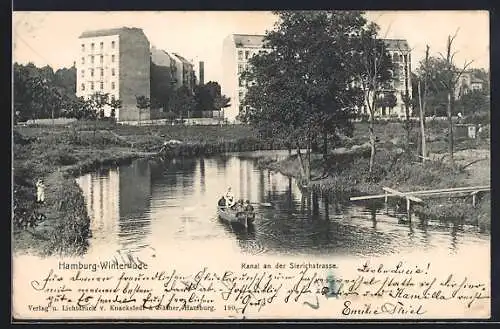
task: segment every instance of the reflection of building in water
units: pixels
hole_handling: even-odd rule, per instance
[[[86,202],[88,214],[91,219],[90,227],[94,241],[99,245],[103,242],[106,246],[113,247],[118,243],[117,239],[118,235],[119,209],[119,191],[120,177],[119,169],[112,169],[102,173],[94,173],[83,176],[77,179],[77,181],[84,194]]]
[[[119,190],[120,200],[119,206],[120,216],[119,232],[120,240],[124,247],[130,243],[138,243],[137,238],[140,237],[144,238],[150,230],[150,220],[148,216],[150,206],[151,192],[151,173],[149,165],[147,161],[135,161],[132,165],[121,167],[120,172]]]
[[[129,217],[143,214],[149,207],[151,192],[151,184],[150,169],[148,163],[145,161],[135,161],[132,165],[123,167],[120,170],[120,213],[121,217]]]

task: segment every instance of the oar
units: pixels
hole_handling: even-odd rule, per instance
[[[259,205],[260,205],[264,207],[272,207],[274,206],[270,203],[253,203]]]

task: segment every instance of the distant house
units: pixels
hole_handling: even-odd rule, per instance
[[[469,70],[462,73],[459,79],[455,88],[455,98],[458,99],[469,92],[474,90],[479,91],[484,90],[487,86],[488,82],[485,77],[480,74],[478,70]]]

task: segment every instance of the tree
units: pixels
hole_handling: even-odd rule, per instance
[[[76,99],[74,91],[68,90],[59,85],[61,72],[68,69],[57,70],[56,75],[49,66],[38,68],[33,64],[21,65],[14,62],[13,69],[14,105],[14,112],[19,114],[18,117],[22,120],[40,118],[54,118],[59,115],[68,113],[67,109]]]
[[[454,147],[452,114],[454,105],[455,89],[460,78],[472,61],[464,63],[463,69],[457,69],[454,64],[454,55],[457,53],[452,51],[453,42],[457,35],[458,31],[452,36],[448,36],[446,51],[446,57],[441,55],[445,62],[446,63],[443,80],[440,81],[443,86],[444,86],[447,93],[447,105],[448,127],[448,149],[451,163],[454,164],[454,160],[453,151]]]
[[[194,97],[192,93],[186,86],[182,86],[176,90],[172,98],[169,103],[169,111],[173,112],[182,118],[186,115],[189,119],[191,116],[191,112],[196,108],[196,102]]]
[[[70,111],[70,115],[78,120],[82,119],[91,120],[95,120],[97,116],[93,103],[92,99],[86,99],[83,97],[78,97],[74,102],[70,103],[70,107],[68,110]]]
[[[490,111],[490,100],[489,95],[485,94],[485,92],[481,90],[473,90],[463,95],[459,100],[458,99],[456,112],[460,112],[466,115],[470,115],[481,112],[485,112]]]
[[[427,59],[427,62],[424,58],[419,64],[417,71],[417,74],[423,82],[425,78],[423,94],[425,94],[425,109],[432,111],[431,113],[435,116],[446,116],[447,92],[446,86],[442,82],[450,79],[448,76],[448,65],[444,59],[436,57],[430,56]],[[452,69],[456,71],[456,68]]]
[[[112,98],[109,104],[111,108],[111,112],[110,114],[111,118],[115,119],[116,117],[116,110],[121,108],[122,107],[122,103],[121,100],[113,98]]]
[[[367,22],[361,12],[349,11],[288,11],[275,13],[280,17],[275,29],[266,33],[263,45],[271,50],[255,56],[250,59],[249,69],[241,75],[243,79],[250,82],[243,104],[246,108],[241,118],[257,128],[263,136],[282,137],[297,149],[301,168],[302,178],[306,183],[311,180],[310,159],[312,145],[315,140],[333,138],[342,133],[348,134],[353,131],[351,119],[355,116],[355,108],[362,105],[361,89],[354,85],[355,77],[354,73],[355,45],[359,44],[357,36]],[[306,147],[305,159],[300,150],[301,145]]]
[[[226,96],[221,94],[221,87],[217,82],[211,81],[206,84],[195,87],[194,96],[196,103],[196,109],[198,112],[205,111],[219,111],[223,108],[226,108],[230,106],[230,98]]]
[[[376,24],[371,23],[360,30],[360,36],[358,40],[357,59],[354,63],[357,64],[355,68],[362,86],[365,106],[369,109],[369,119],[370,145],[371,151],[369,165],[369,173],[371,174],[373,170],[376,148],[376,139],[374,131],[374,120],[376,108],[376,102],[383,89],[390,89],[392,62],[386,51],[386,46],[383,40],[376,37],[379,29]]]
[[[136,107],[138,108],[139,116],[139,125],[141,125],[141,119],[142,111],[149,108],[151,103],[150,104],[150,99],[143,95],[138,95],[140,96],[136,96],[136,103],[137,101]]]

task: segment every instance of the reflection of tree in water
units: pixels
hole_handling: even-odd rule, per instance
[[[154,185],[176,187],[180,184],[184,187],[194,187],[187,181],[192,181],[192,179],[196,170],[197,164],[198,159],[194,158],[188,158],[181,157],[174,159],[169,159],[161,163],[159,167],[155,169],[154,181],[153,182]],[[179,183],[179,177],[181,180]]]
[[[227,164],[229,161],[231,157],[225,154],[222,154],[213,158],[215,161],[217,168],[218,171],[222,171],[226,169],[227,168]]]
[[[204,194],[206,189],[205,180],[205,161],[203,157],[201,157],[199,161],[200,167],[200,189],[203,194]]]
[[[454,222],[453,220],[450,234],[451,238],[450,249],[455,252],[457,251],[458,247],[458,232],[462,230],[463,229],[462,225],[461,225],[455,221]]]
[[[372,228],[357,226],[348,222],[338,222],[330,218],[330,207],[334,207],[340,202],[335,200],[334,196],[322,195],[318,192],[302,193],[301,202],[293,201],[293,207],[290,207],[290,190],[274,193],[273,202],[274,208],[261,208],[262,219],[256,222],[256,240],[266,249],[287,252],[306,252],[307,249],[311,249],[337,253],[351,253],[358,250],[362,253],[370,254],[379,252],[391,244],[391,241]]]

